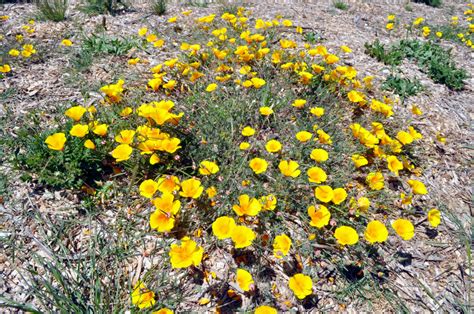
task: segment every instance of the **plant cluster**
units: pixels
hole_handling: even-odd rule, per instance
[[[373,76],[362,77],[355,67],[345,65],[344,58],[354,52],[345,44],[334,50],[308,40],[302,28],[279,16],[269,20],[253,17],[242,7],[235,12],[194,17],[189,10],[167,19],[167,23],[179,25],[183,19],[194,19],[194,35],[179,43],[180,53],[150,67],[136,81],[119,79],[100,88],[102,99],[93,103],[68,105],[56,128],[21,136],[31,150],[18,151],[17,160],[44,184],[59,187],[84,187],[91,196],[99,193],[94,183],[109,175],[123,179],[114,181],[122,191],[130,225],[140,221],[161,245],[147,253],[161,256],[160,264],[150,268],[126,291],[134,307],[168,314],[181,305],[170,300],[171,278],[176,275],[184,282],[199,279],[221,289],[211,289],[198,301],[200,306],[212,303],[220,310],[225,310],[224,304],[240,305],[245,297],[257,300],[252,307],[255,313],[274,313],[287,310],[295,304],[303,304],[315,296],[316,283],[333,284],[335,275],[324,273],[325,265],[334,265],[338,275],[370,281],[374,287],[384,289],[388,271],[386,266],[392,258],[382,251],[399,241],[411,241],[424,227],[436,228],[441,221],[441,211],[428,205],[428,189],[421,180],[423,161],[419,157],[423,133],[398,115],[404,108],[372,85]],[[431,42],[404,40],[387,50],[378,42],[365,45],[369,54],[390,65],[399,64],[403,58],[414,59],[433,79],[459,90],[466,73],[456,68],[445,50]],[[47,267],[60,284],[37,288],[48,304],[81,312],[102,304],[111,300],[91,299],[90,291],[70,289],[64,282],[79,286],[92,281],[91,291],[101,290],[95,269],[91,278],[64,275],[66,269],[51,262]],[[83,50],[120,55],[130,50],[135,39],[114,40],[93,36],[82,41]],[[163,47],[175,45],[161,38],[160,34],[144,27],[138,30],[141,45],[157,54]],[[235,263],[228,272],[217,275],[213,269],[217,252],[233,257]],[[124,246],[121,237],[130,226],[124,223],[111,237],[125,259],[131,253],[129,246]],[[408,95],[416,88],[393,76],[388,86]],[[96,244],[100,252],[109,253],[101,233],[94,235],[88,256],[94,257]],[[126,61],[130,69],[144,66],[138,57]],[[74,45],[69,38],[60,43],[67,48]],[[413,105],[413,119],[423,113]],[[272,275],[264,278],[265,269],[275,269]],[[154,280],[164,274],[171,274],[167,280]],[[288,298],[282,283],[293,293]],[[131,210],[131,202],[142,211]],[[32,287],[42,286],[33,280]]]

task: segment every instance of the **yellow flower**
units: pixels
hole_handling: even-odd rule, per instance
[[[126,117],[130,115],[133,111],[134,110],[130,107],[126,107],[119,113],[121,117]]]
[[[318,205],[318,209],[317,211],[315,206],[311,206],[307,209],[309,217],[311,218],[310,225],[318,228],[319,229],[329,224],[330,219],[331,215],[329,211],[326,206],[322,205]]]
[[[264,173],[267,169],[268,165],[267,161],[261,158],[253,158],[249,163],[249,167],[253,170],[255,174],[259,174]]]
[[[324,115],[325,109],[322,107],[314,107],[310,109],[310,113],[318,117],[320,117]]]
[[[315,190],[315,197],[320,201],[326,203],[330,202],[333,199],[334,195],[333,189],[329,186],[325,185],[321,186],[318,186]]]
[[[353,154],[351,158],[356,168],[359,168],[363,166],[368,164],[368,160],[362,155],[357,154]]]
[[[413,23],[414,26],[420,25],[424,20],[424,18],[420,17],[416,19],[415,19]]]
[[[428,193],[426,187],[421,181],[415,180],[408,180],[407,182],[410,186],[411,187],[414,194],[423,195],[427,194]]]
[[[175,313],[171,310],[167,308],[163,308],[157,311],[153,311],[152,314],[173,314]]]
[[[250,148],[250,143],[246,142],[242,142],[241,144],[240,142],[239,149],[242,150],[248,150],[246,149]]]
[[[293,107],[298,108],[303,108],[304,106],[307,102],[306,100],[302,99],[296,99],[292,104]]]
[[[133,58],[131,59],[130,59],[127,61],[128,65],[134,65],[138,64],[138,63],[140,60],[140,58]]]
[[[332,140],[330,135],[328,134],[323,130],[319,129],[318,131],[317,129],[318,139],[321,144],[326,144],[330,145],[332,144]]]
[[[133,151],[132,147],[127,144],[119,144],[111,153],[112,157],[114,157],[118,163],[119,162],[124,161],[129,159]]]
[[[236,282],[241,289],[246,292],[250,290],[252,284],[253,286],[254,282],[254,281],[251,275],[248,271],[239,268],[236,272]]]
[[[422,111],[421,110],[418,106],[414,105],[412,105],[411,110],[414,115],[422,115]]]
[[[200,163],[199,173],[202,175],[209,175],[217,173],[219,170],[219,168],[217,164],[213,162],[205,160]]]
[[[64,133],[56,133],[47,137],[45,141],[49,149],[56,150],[63,150],[64,146],[66,142],[66,137]]]
[[[154,300],[155,295],[154,292],[153,292],[146,288],[145,284],[143,282],[139,281],[138,281],[133,288],[132,294],[131,295],[132,299],[132,303],[138,307],[138,308],[143,309],[151,307],[155,304],[155,298]]]
[[[207,191],[205,191],[208,196],[209,199],[213,199],[217,194],[217,189],[213,186],[210,187],[205,190]]]
[[[367,211],[370,206],[370,200],[366,197],[362,197],[358,199],[357,202],[358,209],[363,211]]]
[[[374,221],[369,222],[367,226],[365,231],[364,236],[367,241],[372,244],[377,242],[381,243],[387,240],[388,236],[388,231],[385,225],[381,222],[377,220],[372,220]]]
[[[325,171],[319,167],[312,167],[308,169],[307,173],[308,177],[308,181],[314,183],[318,183],[325,182],[327,179],[327,175]]]
[[[199,198],[202,193],[204,189],[201,185],[201,183],[198,179],[192,178],[181,182],[181,187],[182,191],[179,194],[184,197],[188,197],[196,199]]]
[[[276,309],[270,306],[262,305],[264,306],[260,306],[255,309],[254,314],[276,314],[278,313]]]
[[[172,268],[186,268],[192,265],[197,266],[201,263],[202,258],[204,250],[202,247],[198,246],[196,242],[192,240],[188,237],[184,237],[181,241],[181,245],[173,244],[171,245],[171,249],[169,253],[170,258],[171,262]]]
[[[265,148],[268,152],[273,153],[275,153],[281,150],[282,148],[282,146],[280,142],[276,140],[271,140],[266,143]]]
[[[328,153],[326,150],[322,149],[315,149],[311,151],[310,158],[318,163],[326,161],[328,158]]]
[[[262,106],[264,107],[260,107],[259,110],[260,114],[264,116],[268,116],[274,113],[273,109],[267,106]]]
[[[74,120],[75,121],[79,121],[87,110],[87,109],[82,106],[78,105],[79,106],[74,106],[65,111],[65,115]]]
[[[313,286],[311,277],[308,276],[303,274],[297,274],[293,276],[292,276],[289,281],[289,287],[293,292],[298,299],[303,299],[309,295],[311,295],[313,291],[312,290]]]
[[[96,145],[89,139],[87,139],[84,143],[84,147],[85,147],[92,150],[96,148]]]
[[[244,194],[239,196],[239,205],[233,205],[233,209],[235,213],[239,216],[247,215],[250,216],[256,216],[260,212],[262,208],[260,203],[257,199],[253,198],[251,198],[246,194]]]
[[[81,138],[88,134],[89,133],[89,129],[88,125],[76,124],[71,129],[69,133],[72,136]]]
[[[387,160],[387,165],[388,169],[398,176],[399,171],[402,170],[403,170],[403,164],[401,161],[400,162],[396,156],[388,156],[386,160]]]
[[[348,96],[348,98],[351,102],[356,103],[363,102],[365,99],[363,94],[355,90],[353,90],[349,92],[347,96]]]
[[[366,180],[367,183],[372,190],[379,190],[383,189],[384,185],[384,178],[382,173],[380,172],[372,172],[367,175]]]
[[[343,202],[347,197],[347,192],[342,188],[337,188],[333,190],[333,197],[332,202],[337,205]]]
[[[351,53],[352,51],[352,49],[351,49],[347,46],[344,45],[340,47],[343,52],[346,53]]]
[[[11,71],[11,67],[7,64],[3,64],[5,65],[0,65],[0,73],[7,73]]]
[[[331,54],[329,54],[324,57],[324,58],[327,64],[333,64],[337,62],[338,60],[339,62],[339,57],[335,56],[337,55]]]
[[[347,226],[341,226],[335,229],[334,236],[337,240],[338,243],[342,245],[353,245],[357,243],[359,239],[357,232],[354,228]]]
[[[408,220],[400,218],[391,223],[393,228],[400,237],[404,240],[410,240],[414,235],[414,227],[412,223]]]
[[[270,194],[266,196],[262,196],[259,201],[260,201],[263,210],[274,210],[276,207],[277,203],[277,199],[275,195],[271,194]]]
[[[397,134],[396,138],[404,145],[410,144],[412,143],[414,139],[410,133],[403,131],[399,131]]]
[[[156,229],[159,232],[168,232],[172,230],[174,228],[175,220],[174,216],[170,213],[165,212],[159,209],[156,209],[150,216],[149,222],[152,229]]]
[[[255,130],[251,127],[250,126],[246,126],[242,131],[241,135],[242,134],[244,136],[249,137],[255,134]]]
[[[168,19],[168,23],[175,23],[177,20],[177,16],[174,16]]]
[[[301,142],[305,142],[309,141],[312,137],[312,133],[305,131],[301,131],[296,134],[296,139]]]
[[[265,80],[260,78],[256,78],[256,77],[250,80],[255,88],[258,89],[266,84]]]
[[[393,30],[394,26],[394,23],[390,23],[392,22],[386,24],[386,29],[389,30]]]
[[[387,20],[389,21],[393,21],[395,19],[395,15],[393,14],[391,14],[387,16]]]
[[[216,89],[218,85],[214,83],[209,84],[206,88],[206,92],[212,92]]]
[[[218,218],[212,223],[212,229],[213,233],[217,238],[221,240],[225,239],[230,238],[233,230],[236,226],[235,220],[232,218],[227,216],[223,216]]]
[[[292,240],[286,235],[285,234],[281,234],[281,235],[276,236],[273,243],[273,248],[274,256],[277,258],[281,259],[282,257],[287,255],[290,249],[292,244]]]
[[[99,125],[95,125],[92,130],[94,134],[101,136],[105,136],[107,133],[108,129],[108,125],[106,124],[97,124]]]
[[[140,195],[146,198],[152,198],[155,193],[158,189],[159,186],[158,183],[153,180],[149,179],[147,179],[142,182],[139,187]]]
[[[299,168],[299,164],[296,162],[292,160],[281,160],[279,164],[279,169],[280,171],[284,176],[291,177],[295,178],[299,176],[301,172],[298,168]]]
[[[12,49],[9,51],[9,55],[13,57],[16,57],[20,55],[20,51],[19,51],[16,49]]]
[[[61,41],[61,45],[69,47],[70,46],[72,46],[72,41],[68,39],[64,39]]]
[[[119,80],[116,84],[111,84],[101,87],[100,89],[106,96],[107,101],[111,102],[112,103],[116,103],[120,102],[122,98],[122,94],[124,90],[123,86],[124,82],[123,80]]]
[[[118,134],[115,138],[115,141],[122,144],[130,144],[133,142],[134,136],[136,132],[133,130],[122,130],[119,135]]]
[[[138,35],[141,37],[145,36],[147,34],[148,30],[146,27],[142,27],[144,28],[140,28],[138,31]]]
[[[443,33],[439,31],[435,33],[438,38],[441,38],[443,35]]]
[[[428,212],[428,214],[427,219],[432,227],[436,227],[440,224],[441,220],[441,216],[440,211],[434,208]]]
[[[237,226],[232,230],[231,234],[231,238],[234,243],[236,249],[237,248],[242,248],[250,246],[255,238],[256,238],[256,235],[253,230],[245,226]]]
[[[152,202],[153,204],[156,208],[158,210],[162,213],[170,215],[175,215],[178,213],[181,206],[181,202],[178,200],[174,200],[174,195],[169,193],[163,193],[161,197],[153,199]]]
[[[158,190],[163,193],[172,193],[175,191],[180,189],[180,184],[179,179],[175,176],[170,175],[166,175],[158,179],[157,184],[158,182]]]

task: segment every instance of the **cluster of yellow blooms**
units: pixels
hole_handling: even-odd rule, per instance
[[[290,84],[303,88],[309,86],[317,77],[345,96],[339,100],[380,120],[394,115],[394,102],[386,98],[382,101],[370,98],[371,76],[359,81],[355,67],[336,64],[343,58],[329,52],[325,46],[300,45],[295,41],[283,37],[272,46],[265,32],[273,28],[292,28],[293,22],[279,18],[269,21],[256,19],[253,29],[246,11],[241,8],[236,15],[225,12],[219,22],[214,14],[197,18],[194,22],[212,38],[206,43],[182,43],[180,47],[185,56],[170,59],[151,68],[151,76],[145,85],[149,94],[166,95],[185,91],[194,83],[204,93],[217,93],[221,89],[235,88],[241,93],[256,92],[267,85],[262,73],[258,73],[259,66],[270,66],[281,73]],[[359,230],[336,221],[330,225],[333,209],[344,211],[343,207],[367,212],[371,205],[372,192],[384,190],[386,171],[397,177],[407,174],[416,176],[420,173],[409,160],[402,155],[404,149],[423,136],[411,125],[391,136],[382,122],[372,121],[367,128],[358,123],[352,123],[345,131],[352,132],[356,147],[346,159],[365,179],[365,183],[341,185],[333,181],[326,165],[337,152],[333,149],[334,135],[315,124],[311,130],[298,130],[294,135],[298,146],[311,147],[310,153],[300,159],[286,157],[285,152],[291,150],[288,143],[279,141],[276,136],[265,141],[264,149],[258,144],[264,131],[258,126],[242,125],[240,129],[241,140],[239,148],[256,181],[270,178],[291,184],[297,181],[299,190],[310,192],[313,204],[306,209],[310,225],[323,231],[327,228],[341,249],[359,243]],[[109,153],[117,163],[129,160],[135,150],[147,158],[151,166],[160,163],[165,154],[172,156],[181,148],[181,140],[164,131],[165,127],[176,127],[183,115],[172,113],[175,103],[170,100],[151,101],[134,108],[123,105],[126,90],[123,79],[101,88],[104,98],[102,108],[77,106],[69,108],[65,114],[75,123],[69,131],[69,136],[82,138],[87,149],[97,149],[108,139],[118,143]],[[215,205],[214,198],[221,197],[215,186],[202,183],[218,181],[219,164],[212,160],[201,160],[196,175],[185,179],[177,177],[174,173],[162,174],[156,179],[145,179],[139,186],[140,195],[149,200],[153,210],[149,218],[150,227],[161,233],[168,233],[176,227],[186,203],[188,208],[199,202]],[[243,193],[231,201],[234,218],[230,209],[212,222],[212,233],[220,241],[230,240],[234,249],[249,248],[259,236],[255,227],[261,214],[279,210],[280,196],[278,191],[257,197]],[[204,247],[187,235],[169,248],[169,257],[172,268],[186,268],[200,265],[204,257]],[[98,111],[116,109],[121,119],[138,119],[141,123],[133,128],[114,130],[114,134],[109,134],[109,125],[100,120]],[[293,115],[303,115],[316,120],[327,114],[324,107],[313,106],[310,99],[293,98],[288,105]],[[313,279],[301,272],[289,277],[288,286],[299,300],[313,294]],[[388,239],[389,231],[383,221],[369,220],[362,235],[368,244],[383,243]],[[155,303],[155,294],[139,281],[132,290],[132,302],[140,308],[152,307]],[[278,260],[283,259],[292,251],[293,242],[289,234],[281,232],[273,238],[273,256]],[[402,240],[410,240],[416,232],[411,220],[400,218],[391,222],[391,227]],[[421,181],[409,177],[405,185],[411,190],[402,196],[405,205],[409,205],[414,195],[427,195],[427,189]],[[235,275],[236,284],[245,292],[250,291],[255,283],[249,271],[238,268]],[[45,142],[51,150],[62,150],[67,140],[66,132],[50,135]],[[143,27],[137,32],[155,47],[162,47],[166,43]],[[280,113],[273,106],[261,106],[256,113],[264,120]],[[428,213],[427,220],[435,228],[440,222],[440,212],[434,208]],[[276,313],[276,309],[265,305],[257,308],[255,313]],[[212,70],[207,69],[202,64],[210,60],[217,66]],[[341,46],[343,54],[351,53],[350,47]],[[172,313],[168,308],[153,313]],[[173,17],[167,22],[178,23],[178,17]],[[313,164],[309,165],[302,158],[312,159]],[[139,61],[133,58],[129,64],[134,65]],[[187,11],[182,14],[187,17],[191,12]]]
[[[16,42],[19,47],[17,48],[13,48],[8,51],[8,55],[13,59],[19,57],[26,59],[37,53],[35,47],[31,44],[25,43],[25,37],[30,36],[35,33],[35,27],[34,29],[35,21],[29,19],[28,24],[22,25],[21,29],[15,33],[14,37]],[[12,71],[11,65],[7,63],[3,64],[2,58],[0,58],[0,73],[7,73]],[[0,23],[6,23],[10,19],[5,15],[0,17]],[[0,34],[0,43],[7,38]],[[9,32],[14,33],[13,30]]]
[[[474,11],[473,10],[474,5],[471,3],[467,4],[468,9],[463,12],[467,26],[466,30],[460,32],[456,34],[457,38],[467,46],[467,47],[474,48],[472,40],[472,35],[474,32],[474,24],[472,23],[473,15]],[[406,27],[410,29],[412,27],[416,29],[421,27],[421,35],[426,38],[431,35],[431,29],[428,25],[424,25],[425,21],[424,17],[417,17],[411,24]],[[397,23],[395,15],[391,14],[387,16],[387,20],[386,29],[389,31],[393,31]],[[451,26],[456,27],[455,30],[458,31],[459,23],[459,16],[451,16]],[[435,34],[436,38],[443,39],[445,34],[440,31],[436,31]]]

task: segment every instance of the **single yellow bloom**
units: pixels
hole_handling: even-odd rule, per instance
[[[334,195],[333,189],[329,186],[325,185],[321,186],[318,186],[315,190],[315,197],[320,201],[326,203],[330,202],[333,199]]]
[[[111,153],[112,157],[114,157],[118,163],[119,162],[124,161],[129,159],[133,151],[132,147],[127,144],[119,144]]]
[[[332,202],[337,205],[338,205],[344,201],[347,197],[347,192],[342,188],[337,188],[333,190],[333,195]]]
[[[148,30],[146,27],[142,27],[144,28],[140,28],[138,31],[138,35],[141,37],[145,36],[147,34]]]
[[[388,156],[386,160],[387,162],[387,168],[391,171],[396,175],[398,176],[399,171],[402,170],[403,170],[403,163],[395,156]]]
[[[132,304],[136,305],[137,307],[141,309],[145,309],[151,307],[155,304],[155,294],[147,288],[146,287],[144,283],[140,281],[138,281],[134,287],[132,291],[131,298],[132,296]]]
[[[326,181],[327,179],[327,175],[325,171],[322,168],[318,167],[312,167],[308,169],[307,173],[308,177],[308,181],[314,183],[318,183],[318,184]]]
[[[157,184],[158,182],[158,190],[163,193],[167,193],[171,194],[180,189],[180,183],[179,179],[175,176],[171,175],[165,175],[158,179]]]
[[[313,134],[307,131],[301,131],[296,134],[296,139],[301,142],[305,142],[309,141],[312,138]]]
[[[197,266],[201,263],[202,257],[205,250],[200,246],[198,246],[196,242],[192,240],[188,237],[184,237],[181,241],[181,245],[175,244],[171,244],[171,249],[169,253],[172,268],[186,268],[192,265]]]
[[[363,166],[368,164],[368,160],[362,155],[357,154],[353,154],[351,158],[356,168],[359,168]]]
[[[265,148],[268,152],[273,153],[275,153],[281,150],[282,148],[282,146],[280,142],[276,140],[271,140],[266,143]]]
[[[415,180],[408,180],[407,182],[410,186],[411,187],[414,194],[423,195],[427,194],[428,193],[425,185],[421,181]]]
[[[236,282],[241,289],[246,292],[250,290],[251,286],[255,283],[251,275],[248,271],[238,268],[236,274],[236,279],[235,277]]]
[[[139,187],[140,195],[146,198],[152,198],[155,193],[158,189],[159,186],[158,183],[153,180],[149,179],[147,179],[142,182]]]
[[[115,138],[115,141],[122,144],[131,144],[133,141],[136,131],[132,130],[122,130],[119,135],[118,134]]]
[[[293,107],[298,108],[303,108],[307,102],[307,100],[301,99],[296,99],[292,104]]]
[[[289,287],[293,292],[298,299],[303,299],[308,296],[312,294],[313,292],[312,290],[313,286],[311,277],[308,276],[303,274],[297,274],[293,276],[292,276],[289,281]]]
[[[264,116],[268,116],[274,113],[274,111],[269,107],[267,106],[263,106],[265,107],[260,107],[259,110],[260,114]]]
[[[79,121],[87,110],[85,107],[78,105],[79,106],[74,106],[65,111],[65,115],[74,120],[75,121]]]
[[[276,314],[278,313],[276,309],[270,306],[262,305],[264,306],[260,306],[255,309],[254,314]]]
[[[219,169],[218,165],[214,162],[213,162],[205,160],[200,163],[199,173],[202,175],[209,175],[217,173],[219,170]]]
[[[84,143],[84,147],[85,147],[92,150],[96,148],[96,145],[89,139],[87,139]]]
[[[69,47],[70,46],[72,46],[72,41],[68,39],[64,39],[61,41],[61,45]]]
[[[318,117],[320,117],[324,115],[325,109],[322,107],[314,107],[310,109],[310,113]]]
[[[255,198],[250,198],[247,194],[243,194],[239,196],[239,205],[233,205],[233,209],[235,213],[239,216],[247,215],[250,216],[256,216],[261,211],[262,207],[259,201]]]
[[[253,170],[255,174],[259,174],[263,173],[267,170],[268,164],[266,160],[261,158],[253,158],[249,163],[249,167]]]
[[[241,134],[244,136],[249,137],[255,134],[256,130],[249,126],[245,126],[247,127],[243,127],[245,128],[243,129]]]
[[[248,150],[246,149],[250,148],[250,143],[246,142],[242,142],[241,144],[240,142],[239,149],[242,150]]]
[[[399,236],[404,240],[410,240],[414,235],[414,227],[412,223],[408,220],[399,218],[392,223],[393,230],[394,229]]]
[[[274,210],[276,207],[277,203],[277,199],[275,195],[271,194],[270,194],[266,196],[262,196],[259,201],[261,203],[263,211],[264,210]]]
[[[311,151],[310,157],[311,159],[319,163],[323,162],[327,160],[329,156],[327,151],[323,149],[315,149]]]
[[[290,249],[292,244],[292,240],[285,234],[281,234],[281,235],[276,236],[273,243],[273,249],[274,255],[276,258],[281,259],[282,257],[287,255]]]
[[[367,241],[372,244],[377,242],[381,243],[386,241],[388,237],[388,231],[385,225],[381,222],[377,220],[372,220],[374,221],[369,222],[367,226],[365,231],[364,236]]]
[[[212,227],[213,233],[219,240],[230,238],[233,230],[236,226],[235,220],[233,218],[226,216],[222,216],[218,218],[212,223]]]
[[[291,160],[281,160],[279,164],[279,169],[280,171],[284,176],[291,177],[295,178],[299,176],[301,172],[298,168],[299,168],[299,164],[295,161]]]
[[[218,86],[217,84],[213,83],[209,84],[206,88],[206,92],[213,92]]]
[[[108,125],[106,124],[97,124],[99,125],[95,125],[92,130],[94,134],[101,136],[105,136],[107,133],[108,129]]]
[[[354,228],[347,226],[340,226],[335,230],[334,237],[336,238],[338,243],[342,245],[353,245],[357,243],[359,239],[357,232]]]
[[[367,211],[370,206],[370,200],[366,197],[362,197],[358,199],[357,202],[358,209],[363,211]]]
[[[88,125],[76,124],[71,129],[69,133],[72,136],[81,138],[88,134],[89,133],[89,129]]]
[[[250,246],[255,238],[256,238],[256,235],[253,230],[245,226],[237,226],[232,230],[231,234],[231,238],[234,243],[236,249],[237,248],[244,248]]]
[[[436,227],[440,224],[441,220],[441,215],[440,211],[434,208],[428,212],[428,214],[427,219],[432,227]]]
[[[201,185],[201,183],[198,179],[192,178],[181,182],[181,187],[182,191],[179,194],[184,197],[187,197],[196,199],[200,197],[204,189]]]
[[[331,217],[331,215],[329,211],[326,206],[322,205],[318,205],[317,211],[315,206],[309,206],[307,210],[308,214],[311,218],[310,225],[318,228],[319,229],[323,227],[328,225]]]
[[[66,142],[66,137],[64,133],[56,133],[47,137],[45,141],[49,149],[56,150],[63,150],[64,146]]]
[[[368,174],[366,178],[366,181],[371,189],[374,190],[379,190],[383,189],[384,185],[384,178],[382,173],[380,172],[372,172]]]

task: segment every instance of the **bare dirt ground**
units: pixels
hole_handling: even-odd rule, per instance
[[[410,255],[408,264],[395,262],[389,266],[393,274],[390,279],[397,288],[398,297],[404,300],[411,312],[454,312],[463,311],[459,305],[469,301],[471,290],[469,275],[472,271],[467,254],[472,232],[472,181],[473,173],[471,165],[473,136],[472,126],[474,91],[474,66],[472,49],[458,44],[444,41],[443,46],[451,48],[457,65],[466,69],[470,76],[463,91],[454,92],[442,85],[434,83],[413,64],[403,63],[402,70],[406,76],[420,80],[427,89],[420,94],[407,99],[405,104],[418,104],[424,113],[423,118],[414,124],[423,132],[427,161],[422,178],[430,192],[427,206],[443,205],[443,221],[438,230],[437,238],[429,239],[428,235],[422,235],[423,241],[400,244],[400,251]],[[397,40],[384,30],[387,14],[395,14],[404,23],[410,23],[415,17],[423,17],[432,24],[447,24],[453,14],[461,16],[466,7],[466,1],[445,0],[442,8],[432,8],[423,4],[411,3],[412,11],[408,11],[402,4],[389,4],[385,1],[358,2],[350,5],[347,11],[337,10],[330,1],[297,2],[249,2],[244,4],[258,17],[271,18],[279,14],[312,31],[324,38],[324,44],[332,48],[348,44],[354,51],[350,63],[363,75],[375,75],[375,84],[379,84],[390,72],[385,66],[364,53],[364,44],[378,38],[385,43]],[[16,75],[0,82],[0,93],[13,86],[17,92],[0,107],[0,115],[5,115],[7,107],[13,111],[11,133],[15,132],[15,120],[31,110],[40,108],[46,112],[56,110],[58,103],[73,102],[83,103],[84,95],[78,88],[83,84],[96,87],[103,82],[111,82],[118,72],[116,59],[124,57],[105,57],[95,62],[89,70],[76,77],[64,70],[71,62],[68,55],[45,58],[43,63],[32,64],[19,68]],[[63,210],[76,206],[78,201],[74,193],[46,191],[19,180],[17,173],[5,164],[0,167],[10,178],[11,196],[0,204],[1,239],[13,235],[23,239],[23,243],[32,250],[41,251],[41,245],[35,242],[34,231],[28,225],[28,219],[23,213],[39,210],[44,213],[69,214]],[[144,6],[137,5],[135,11],[112,17],[106,17],[107,33],[118,35],[135,33],[145,22],[152,25],[158,25],[176,13],[181,12],[184,5],[172,5],[166,15],[161,17],[150,14]],[[87,18],[81,13],[73,13],[68,21],[58,23],[38,21],[36,27],[36,36],[55,44],[75,27],[82,27],[84,33],[90,33],[103,22],[102,16]],[[8,250],[0,250],[0,295],[13,298],[19,302],[33,302],[21,283],[18,261],[7,254]],[[5,5],[0,15],[7,14],[13,20],[24,21],[35,15],[33,5]],[[357,301],[348,304],[343,307],[329,295],[321,295],[321,302],[325,309],[355,311],[370,310],[368,306]],[[195,7],[190,8],[199,15],[215,12],[217,5],[211,4],[207,8]],[[384,300],[372,300],[375,310],[382,313],[387,307]],[[145,56],[152,63],[174,53],[167,50],[166,55],[154,56]],[[436,133],[442,133],[446,138],[445,145],[436,141]],[[464,241],[463,235],[468,235],[468,242]]]

